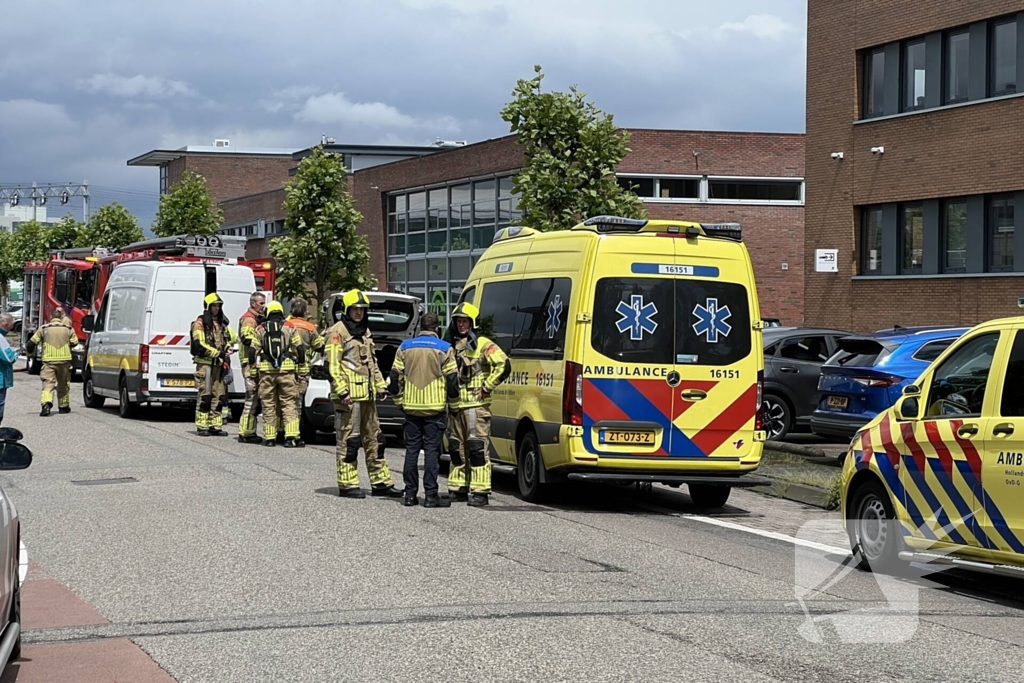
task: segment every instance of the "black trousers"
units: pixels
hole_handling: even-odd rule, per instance
[[[419,488],[419,476],[418,469],[419,455],[421,448],[425,456],[423,480],[423,490],[427,496],[438,495],[439,460],[442,448],[442,440],[446,425],[446,413],[430,416],[417,416],[406,414],[404,433],[406,444],[406,454],[403,472],[406,496],[416,496]]]

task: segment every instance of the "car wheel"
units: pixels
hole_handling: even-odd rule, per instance
[[[792,412],[784,399],[774,394],[770,394],[765,397],[763,404],[763,422],[768,440],[782,440],[789,432],[792,425]]]
[[[540,480],[541,470],[544,466],[536,435],[531,431],[525,435],[520,445],[517,457],[517,476],[521,497],[528,502],[541,502],[545,497],[547,487]]]
[[[122,418],[129,419],[135,418],[138,414],[139,406],[130,402],[130,395],[128,390],[126,378],[122,377],[119,388],[119,414]]]
[[[20,629],[21,613],[21,585],[19,573],[18,559],[17,559],[20,546],[20,530],[15,545],[15,556],[14,581],[15,586],[9,618],[9,624],[18,623]],[[20,633],[10,654],[9,663],[20,659],[22,651],[22,637]]]
[[[101,396],[96,395],[95,390],[94,381],[91,372],[86,372],[84,376],[83,387],[83,398],[85,406],[90,408],[99,409],[103,407],[105,403],[105,398]]]
[[[692,501],[697,507],[706,508],[720,508],[724,506],[730,497],[731,491],[731,487],[727,486],[717,486],[702,484],[689,484],[688,487],[690,497]]]
[[[855,558],[859,558],[859,566],[862,570],[884,573],[892,573],[898,565],[901,542],[901,533],[888,492],[877,480],[869,480],[854,491],[850,507],[851,512],[847,521],[847,531]]]

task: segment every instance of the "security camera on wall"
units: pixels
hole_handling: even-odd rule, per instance
[[[844,153],[842,152],[833,152],[830,157],[834,160],[842,160],[844,157]]]

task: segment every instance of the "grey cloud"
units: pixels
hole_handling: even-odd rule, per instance
[[[110,73],[94,74],[88,78],[76,80],[76,85],[79,89],[92,94],[105,94],[125,98],[168,98],[178,96],[189,97],[196,96],[196,91],[184,81],[168,79],[157,76],[144,76],[140,74],[132,76],[124,76]]]

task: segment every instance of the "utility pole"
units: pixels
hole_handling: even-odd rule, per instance
[[[34,182],[29,184],[0,185],[0,203],[4,202],[8,203],[13,207],[18,205],[24,196],[32,200],[33,220],[38,219],[38,206],[45,206],[49,197],[56,197],[61,205],[66,205],[74,196],[82,197],[83,203],[83,221],[88,222],[90,215],[90,197],[88,181],[84,180],[81,184],[71,183],[45,183],[41,184]]]

